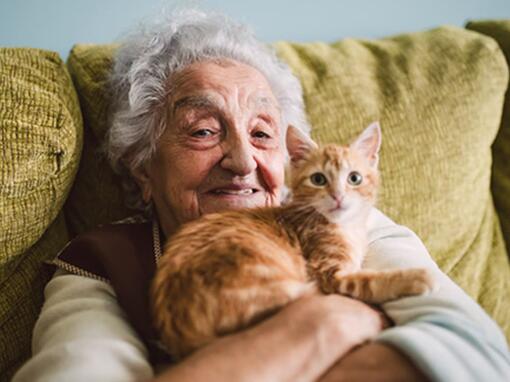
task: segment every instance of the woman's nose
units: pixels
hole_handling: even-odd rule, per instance
[[[221,162],[221,166],[225,169],[232,171],[236,175],[245,176],[253,172],[257,166],[254,156],[254,149],[248,139],[250,138],[237,135],[225,138],[224,145],[224,156]]]

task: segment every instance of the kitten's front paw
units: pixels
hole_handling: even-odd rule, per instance
[[[424,268],[418,268],[414,269],[406,269],[406,275],[409,281],[409,287],[408,291],[410,295],[419,295],[428,294],[435,291],[439,290],[439,284],[434,274],[431,270]]]

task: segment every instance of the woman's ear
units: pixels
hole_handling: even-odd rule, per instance
[[[145,166],[141,166],[136,169],[132,170],[131,173],[135,181],[140,188],[142,195],[143,200],[146,204],[150,202],[152,197],[152,193],[151,180]]]
[[[289,125],[287,129],[286,138],[286,142],[287,150],[289,154],[292,164],[295,164],[306,157],[309,152],[318,148],[318,145],[308,136],[303,132],[297,128],[291,125]]]

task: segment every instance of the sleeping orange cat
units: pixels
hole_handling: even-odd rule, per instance
[[[291,148],[290,183],[291,201],[283,206],[240,210],[209,214],[185,225],[168,240],[151,289],[152,314],[164,348],[176,360],[221,336],[246,327],[262,319],[288,303],[319,288],[323,293],[338,293],[371,303],[380,303],[401,297],[426,293],[434,288],[434,279],[426,269],[402,269],[382,271],[365,270],[361,268],[367,248],[367,217],[375,202],[379,182],[378,157],[381,140],[381,133],[378,123],[371,124],[350,146],[327,145],[322,148],[290,126],[287,136],[287,146]]]

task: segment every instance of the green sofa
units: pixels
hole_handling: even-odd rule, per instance
[[[347,142],[371,121],[380,120],[383,132],[381,158],[382,190],[378,204],[380,209],[396,221],[412,228],[422,239],[438,264],[497,321],[510,338],[510,160],[510,97],[508,93],[510,52],[510,21],[472,21],[464,28],[446,27],[371,41],[346,39],[333,43],[314,43],[300,44],[281,41],[273,44],[278,55],[287,62],[302,82],[307,110],[315,139],[320,142]],[[34,49],[0,48],[0,277],[0,380],[8,380],[30,354],[31,331],[43,301],[44,286],[52,274],[43,262],[52,258],[74,236],[97,225],[135,214],[124,206],[120,179],[109,168],[102,151],[102,143],[107,126],[110,97],[106,80],[116,45],[75,45],[65,65],[56,53]]]

